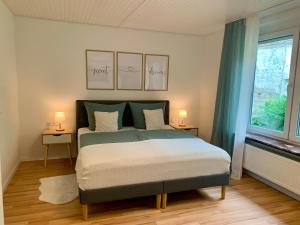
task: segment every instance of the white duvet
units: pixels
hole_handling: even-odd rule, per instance
[[[181,138],[179,139],[157,139],[134,142],[99,144],[86,146],[80,149],[76,165],[77,180],[81,189],[86,190],[116,186],[158,181],[186,178],[224,173],[229,171],[230,163],[230,156],[223,150],[197,138]]]

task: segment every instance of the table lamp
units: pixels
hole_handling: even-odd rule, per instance
[[[179,126],[185,126],[185,120],[187,117],[187,111],[185,110],[180,110],[179,113],[180,122],[179,120]]]
[[[62,122],[66,121],[65,120],[65,113],[63,112],[55,112],[55,122],[59,123],[58,124],[58,129],[57,127],[56,131],[64,131],[64,128],[62,126]]]

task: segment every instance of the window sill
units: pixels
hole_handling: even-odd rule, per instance
[[[247,133],[246,138],[246,143],[263,149],[274,153],[294,160],[299,161],[300,161],[300,146],[293,144],[287,142],[262,135],[259,134]]]

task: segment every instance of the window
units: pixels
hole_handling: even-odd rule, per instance
[[[300,143],[300,58],[298,55],[298,61],[297,65],[299,65],[297,68],[297,73],[296,73],[294,89],[293,100],[293,105],[291,115],[291,119],[289,136],[289,140]]]
[[[273,130],[282,132],[284,128],[285,117],[286,111],[287,89],[289,81],[290,73],[291,55],[292,53],[293,37],[288,37],[264,41],[260,42],[258,46],[258,50],[256,67],[252,109],[251,124],[257,126]]]
[[[285,139],[290,139],[293,141],[300,141],[300,115],[299,104],[294,97],[300,88],[295,83],[300,83],[300,77],[298,82],[295,79],[297,66],[296,66],[298,42],[298,31],[288,31],[275,34],[268,35],[261,38],[258,44],[257,57],[255,73],[255,78],[253,90],[252,100],[251,115],[249,125],[249,130],[260,133]]]

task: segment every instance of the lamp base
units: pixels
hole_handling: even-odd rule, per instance
[[[66,129],[61,128],[60,129],[56,129],[56,131],[64,131]]]
[[[63,124],[59,123],[58,128],[57,127],[56,131],[64,131],[65,130],[62,125]]]

